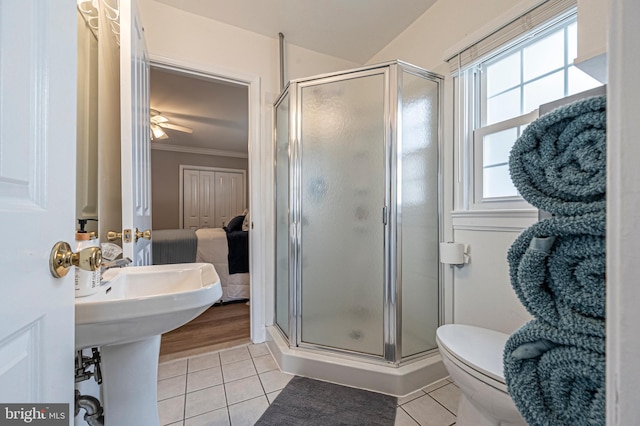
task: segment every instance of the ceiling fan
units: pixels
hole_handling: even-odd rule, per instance
[[[193,133],[193,130],[190,128],[169,123],[169,119],[164,116],[158,111],[154,109],[150,109],[150,116],[151,138],[153,140],[159,139],[164,139],[168,138],[168,136],[164,129],[169,129],[189,133]]]

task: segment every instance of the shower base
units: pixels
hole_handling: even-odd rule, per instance
[[[342,356],[332,356],[326,353],[318,353],[305,350],[291,349],[275,326],[267,326],[267,344],[281,370],[288,373],[313,378],[347,386],[354,387],[400,397],[407,395],[448,376],[448,372],[441,360],[439,353],[413,361],[399,367],[381,365],[347,358]]]

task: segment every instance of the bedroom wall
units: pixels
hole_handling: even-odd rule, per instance
[[[448,65],[443,60],[444,53],[461,44],[476,42],[481,34],[486,35],[518,16],[516,10],[528,10],[544,0],[487,0],[480,2],[471,2],[464,0],[440,0],[383,49],[371,58],[367,63],[375,63],[398,58],[445,76],[444,123],[444,203],[445,241],[454,241],[468,244],[471,248],[471,263],[462,268],[445,267],[445,301],[448,313],[447,322],[475,325],[510,333],[527,321],[530,317],[512,290],[508,276],[507,250],[521,231],[536,221],[531,214],[515,215],[506,212],[499,219],[480,214],[469,214],[453,201],[460,199],[462,189],[454,179],[455,173],[456,151],[453,140],[453,100],[454,88]],[[588,46],[581,46],[588,51],[593,50]]]
[[[179,227],[179,207],[180,203],[179,196],[179,186],[180,180],[179,171],[180,165],[188,165],[227,168],[240,169],[248,171],[248,160],[244,158],[237,158],[157,150],[153,148],[151,152],[152,202],[152,229],[175,229]]]

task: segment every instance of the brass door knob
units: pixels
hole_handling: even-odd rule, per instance
[[[107,237],[108,241],[114,241],[120,239],[122,239],[123,243],[130,243],[132,238],[130,229],[124,229],[123,232],[108,231],[107,233]]]
[[[50,271],[55,278],[62,278],[67,274],[71,266],[75,266],[81,269],[89,271],[95,271],[99,269],[102,263],[102,253],[100,247],[88,247],[76,253],[72,252],[70,245],[66,242],[60,241],[54,245],[50,255]]]
[[[138,231],[137,227],[136,229],[135,236],[135,241],[137,242],[139,238],[143,238],[149,240],[151,240],[151,231],[152,230],[148,229],[144,231]]]
[[[110,241],[114,241],[118,240],[122,238],[122,233],[113,231],[108,231],[107,234],[107,240]]]

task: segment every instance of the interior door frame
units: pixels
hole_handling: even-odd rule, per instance
[[[184,228],[183,218],[184,210],[184,170],[192,170],[216,172],[241,173],[243,176],[243,193],[245,196],[245,208],[247,208],[247,180],[246,171],[242,169],[212,167],[180,164],[179,169],[179,230]]]
[[[640,155],[640,148],[635,141],[640,125],[637,119],[640,89],[636,74],[640,61],[640,48],[637,43],[640,32],[637,21],[640,16],[640,4],[632,0],[615,0],[610,3],[609,41],[607,62],[608,72],[607,99],[607,287],[607,349],[607,386],[606,390],[607,406],[607,426],[619,426],[638,423],[640,412],[638,405],[640,390],[637,384],[640,377],[640,368],[637,361],[640,348],[638,333],[640,318],[637,302],[640,296],[640,289],[637,285],[637,254],[640,249],[638,225],[640,221],[640,172],[637,167],[637,160]]]
[[[248,90],[248,143],[249,207],[251,211],[250,238],[250,316],[251,342],[256,343],[264,342],[266,338],[266,303],[269,299],[266,292],[265,257],[266,226],[269,222],[266,218],[267,207],[266,202],[268,195],[259,190],[262,179],[261,156],[261,130],[263,113],[262,109],[261,80],[260,76],[241,73],[167,57],[149,54],[150,66],[158,68],[246,86]]]

